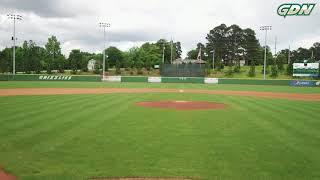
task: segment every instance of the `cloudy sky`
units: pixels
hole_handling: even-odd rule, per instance
[[[60,40],[65,56],[72,49],[80,49],[84,51],[97,52],[103,48],[102,31],[98,26],[99,22],[111,22],[111,27],[108,31],[109,45],[116,46],[122,50],[126,50],[134,46],[138,46],[147,41],[155,41],[161,38],[172,39],[182,42],[183,54],[196,46],[197,42],[206,43],[205,37],[209,30],[222,23],[229,25],[237,24],[244,28],[251,28],[255,30],[259,39],[263,40],[264,34],[258,30],[261,25],[272,25],[272,30],[269,34],[268,44],[273,47],[276,35],[278,40],[278,49],[287,48],[290,44],[291,48],[304,47],[309,47],[315,42],[320,40],[320,3],[316,5],[310,16],[295,16],[283,18],[277,15],[277,9],[279,5],[290,2],[286,0],[193,0],[79,0],[0,0],[0,49],[11,46],[12,23],[5,14],[12,13],[17,13],[23,16],[23,21],[17,23],[17,31],[18,43],[32,39],[39,45],[44,45],[50,35],[55,35]],[[292,3],[318,3],[318,0],[291,0]]]

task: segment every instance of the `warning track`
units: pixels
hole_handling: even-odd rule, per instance
[[[307,94],[289,93],[267,92],[245,91],[216,90],[208,90],[182,89],[184,90],[178,89],[172,89],[150,88],[17,88],[13,89],[0,89],[0,96],[4,96],[37,95],[52,95],[75,94],[95,94],[118,93],[186,93],[209,94],[214,94],[227,95],[238,96],[257,97],[270,98],[283,99],[293,100],[316,101],[320,101],[320,94]]]

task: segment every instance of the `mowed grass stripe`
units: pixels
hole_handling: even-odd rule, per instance
[[[281,146],[285,146],[291,150],[289,151],[295,151],[297,155],[298,154],[301,154],[300,156],[295,158],[295,160],[300,159],[300,164],[293,164],[291,165],[302,166],[307,166],[307,164],[312,162],[316,154],[312,154],[316,152],[317,151],[312,151],[318,146],[314,143],[320,142],[312,136],[313,135],[308,134],[304,131],[302,131],[291,126],[287,124],[286,123],[284,119],[283,121],[283,116],[277,116],[276,114],[272,114],[274,106],[267,104],[265,109],[259,114],[264,115],[269,115],[270,118],[269,118],[267,122],[271,125],[265,125],[264,124],[263,129],[267,129],[269,127],[271,128],[265,131],[273,132],[269,134],[276,140],[279,141],[284,145]],[[310,150],[308,154],[304,154],[304,152],[306,149]],[[303,153],[304,155],[305,156],[301,156]],[[259,105],[262,106],[262,104]],[[308,139],[308,141],[305,140]],[[259,101],[258,104],[260,103]]]
[[[162,93],[149,93],[145,94],[68,95],[56,96],[66,98],[60,101],[71,105],[78,115],[72,115],[72,119],[67,119],[68,114],[62,116],[63,109],[55,108],[54,112],[65,119],[56,119],[47,113],[54,113],[47,110],[41,117],[53,119],[47,123],[34,124],[36,133],[28,130],[23,133],[33,135],[26,138],[14,136],[14,142],[3,137],[0,141],[0,160],[10,171],[24,179],[47,179],[51,178],[68,179],[78,176],[82,179],[89,176],[186,176],[199,177],[203,179],[213,179],[217,177],[224,179],[304,179],[311,177],[320,177],[317,168],[320,164],[318,153],[320,147],[316,140],[318,136],[317,129],[317,118],[315,114],[318,104],[314,102],[306,102],[232,96],[179,93],[168,94]],[[152,100],[187,100],[221,102],[227,104],[228,108],[221,110],[180,111],[138,107],[134,105],[135,102]],[[97,103],[93,107],[91,103],[79,101],[81,106],[67,100],[75,97],[84,98]],[[308,108],[308,112],[304,114],[296,106],[302,106]],[[19,149],[17,144],[24,141],[30,142]],[[287,108],[287,114],[282,112],[279,107]],[[301,124],[304,118],[310,118],[305,124]],[[41,106],[34,104],[35,109]],[[7,125],[14,126],[17,122]],[[307,115],[313,113],[312,117]]]
[[[76,112],[72,109],[77,106],[77,103],[83,103],[87,101],[87,98],[79,98],[78,96],[78,100],[73,100],[75,101],[70,102],[71,104],[66,103],[64,104],[65,101],[62,99],[58,99],[63,97],[58,96],[58,98],[56,97],[51,97],[56,101],[57,105],[55,106],[46,106],[45,110],[42,110],[40,114],[40,111],[37,116],[30,118],[25,118],[30,120],[25,122],[23,120],[21,125],[19,120],[15,123],[14,123],[10,125],[14,127],[17,128],[13,130],[8,132],[10,136],[7,136],[7,139],[12,137],[14,139],[24,138],[28,138],[28,136],[31,136],[39,131],[44,133],[45,129],[42,127],[50,124],[52,128],[54,128],[56,124],[65,123],[69,122],[67,121],[61,121],[61,118],[66,117],[70,114]],[[19,124],[18,128],[14,125]],[[58,105],[58,104],[62,104],[63,105]],[[56,112],[54,113],[51,112]]]
[[[282,113],[278,111],[279,105],[281,103],[276,103],[276,101],[271,101],[267,103],[258,102],[259,106],[265,107],[265,108],[262,113],[262,115],[269,116],[269,120],[275,122],[273,123],[277,123],[277,127],[280,128],[280,127],[285,129],[293,135],[294,135],[305,138],[308,137],[310,143],[310,141],[316,140],[318,140],[314,138],[318,135],[317,129],[313,126],[308,125],[310,124],[304,123],[310,121],[309,118],[314,119],[312,117],[308,117],[309,115],[307,112],[304,117],[298,118],[297,117],[297,116],[302,114],[299,112],[294,108],[290,109],[289,106],[287,109],[295,113],[288,114],[288,119],[283,118],[284,113]],[[298,101],[294,104],[298,105]],[[319,117],[315,119],[320,119],[319,114],[318,116]],[[307,108],[307,105],[303,107]]]
[[[51,131],[46,134],[51,134],[49,135],[44,134],[40,136],[42,137],[36,136],[35,136],[29,139],[38,142],[33,145],[29,145],[28,149],[25,151],[37,152],[41,157],[37,163],[36,161],[34,166],[38,165],[35,164],[39,164],[37,167],[41,169],[41,162],[44,160],[48,161],[52,161],[53,164],[58,164],[62,162],[60,161],[55,161],[53,156],[52,158],[53,159],[47,159],[54,155],[55,156],[57,152],[63,151],[65,148],[59,146],[63,146],[65,144],[69,144],[70,139],[71,140],[75,138],[73,137],[81,137],[85,135],[83,134],[79,128],[80,127],[85,131],[89,131],[86,127],[86,122],[90,123],[86,117],[84,117],[83,121],[78,121],[68,128],[67,127],[62,129],[56,126],[57,134]],[[108,104],[108,106],[103,106],[106,108],[111,108],[112,105],[122,104],[128,99],[117,98],[120,99],[116,103],[112,104]],[[96,107],[100,107],[100,109],[97,109],[98,112],[102,112],[101,109],[101,105]],[[38,157],[29,157],[32,159],[36,159]],[[71,152],[69,147],[66,152]],[[43,172],[52,171],[50,170],[44,170]],[[26,163],[25,168],[28,168],[28,165]],[[72,142],[71,144],[72,148],[74,146]],[[63,156],[63,154],[61,154],[57,156]],[[89,144],[93,142],[92,141],[87,143]],[[84,147],[88,145],[84,144],[83,144]],[[68,171],[72,170],[72,168],[71,167]],[[79,149],[78,149],[74,151],[79,151]],[[73,156],[70,157],[73,158]],[[98,104],[100,103],[99,101]],[[97,112],[92,112],[95,113]],[[82,149],[84,148],[79,148]]]
[[[8,88],[164,88],[187,89],[197,89],[220,90],[225,90],[248,91],[254,91],[277,92],[302,93],[320,93],[320,88],[316,87],[301,87],[283,86],[261,85],[252,85],[230,84],[202,84],[166,83],[119,83],[97,82],[55,82],[41,81],[43,82],[37,81],[19,82],[9,81],[5,82],[0,80],[0,89],[3,88],[7,89]]]
[[[36,123],[40,123],[37,125],[41,125],[41,123],[48,123],[48,119],[44,118],[43,120],[43,115],[51,114],[53,116],[62,116],[67,114],[68,113],[72,113],[72,109],[69,109],[79,105],[77,104],[82,104],[89,100],[86,100],[88,99],[69,96],[70,99],[69,99],[71,103],[67,102],[59,98],[64,98],[64,96],[49,96],[50,98],[46,98],[44,99],[48,101],[42,101],[44,102],[40,104],[36,104],[34,108],[34,105],[32,109],[26,112],[25,111],[24,109],[20,109],[18,114],[17,112],[13,114],[8,117],[4,118],[5,120],[3,121],[4,125],[5,128],[7,125],[13,128],[18,128],[20,127],[25,129],[29,127],[34,127],[32,126]],[[22,97],[26,99],[26,101],[32,98],[33,97]],[[10,129],[18,131],[20,129]],[[52,120],[56,120],[59,118],[55,118]],[[62,111],[58,111],[56,110],[61,109]],[[59,112],[57,114],[53,113],[55,112]],[[32,121],[29,120],[32,119]]]
[[[320,103],[319,105],[310,103],[311,104],[308,104],[304,103],[300,104],[301,102],[290,103],[282,102],[278,103],[274,101],[269,104],[274,104],[274,106],[279,107],[277,108],[281,107],[281,109],[286,109],[286,111],[280,111],[281,113],[278,112],[279,116],[284,116],[281,119],[282,122],[293,128],[297,131],[305,133],[310,135],[311,137],[320,139],[319,129],[316,127],[320,127],[320,114],[315,111],[310,107],[318,107],[319,110],[320,108]],[[296,113],[287,113],[291,111]]]
[[[32,123],[29,123],[28,126],[30,128],[22,127],[23,130],[17,132],[20,132],[14,135],[19,135],[19,137],[14,136],[15,139],[12,139],[13,142],[21,140],[26,144],[31,143],[35,143],[32,138],[38,137],[45,138],[45,134],[49,134],[58,131],[62,131],[70,126],[80,124],[82,120],[77,118],[81,116],[80,112],[86,112],[86,109],[80,109],[78,112],[73,109],[78,106],[79,106],[79,102],[83,103],[88,101],[88,98],[82,96],[78,96],[79,101],[74,101],[69,104],[67,102],[65,108],[61,108],[61,110],[59,106],[49,106],[49,111],[43,113],[36,117],[34,117]],[[84,103],[90,106],[94,105],[98,102],[99,104],[99,99],[97,97],[94,101],[90,101],[90,103]],[[56,97],[57,103],[61,103],[65,102],[65,101]],[[20,147],[16,148],[23,148],[24,144],[20,143]],[[53,112],[60,112],[58,113],[51,113]],[[102,98],[100,101],[103,101]]]
[[[117,98],[114,95],[114,99],[110,100],[106,106],[105,103],[104,97],[100,97],[100,101],[97,101],[95,107],[89,110],[80,112],[75,116],[69,116],[70,119],[77,119],[80,117],[80,122],[76,121],[75,123],[69,124],[73,126],[67,126],[62,129],[61,133],[58,134],[50,132],[50,134],[56,134],[56,136],[51,136],[41,143],[36,145],[33,150],[37,149],[41,149],[49,144],[45,142],[52,142],[51,147],[54,146],[58,148],[66,144],[70,144],[69,142],[73,140],[75,137],[79,137],[79,138],[87,136],[89,134],[96,134],[95,130],[103,121],[109,121],[113,117],[117,116],[118,113],[123,113],[124,111],[130,104],[123,103],[131,100],[128,97],[124,98]],[[101,111],[105,113],[99,117],[94,118],[90,119],[93,115],[101,113]],[[107,109],[109,111],[103,111]],[[72,147],[74,145],[71,143]]]
[[[289,144],[291,142],[296,142],[296,135],[292,135],[289,128],[282,127],[278,127],[278,120],[277,116],[270,116],[271,111],[265,106],[263,102],[251,101],[254,105],[251,109],[256,112],[257,116],[252,116],[248,117],[249,122],[256,124],[257,128],[257,132],[255,134],[255,130],[250,131],[257,136],[261,136],[256,140],[260,140],[263,146],[258,146],[260,154],[259,160],[260,162],[256,164],[261,166],[262,170],[266,172],[265,174],[261,174],[272,179],[273,174],[276,175],[280,175],[284,172],[297,168],[299,169],[304,168],[306,161],[306,156],[302,156],[294,157],[293,153],[294,154],[301,154],[301,149],[298,148]],[[268,114],[269,118],[265,118],[264,114]],[[297,173],[300,175],[298,172],[292,172],[291,175]],[[301,174],[305,176],[310,174]],[[277,120],[271,120],[275,118]],[[274,161],[275,158],[278,161]]]
[[[13,97],[0,97],[0,105],[1,109],[5,109],[5,111],[3,111],[2,110],[1,115],[5,117],[10,116],[12,116],[12,114],[16,114],[18,110],[19,111],[28,112],[34,110],[34,106],[32,105],[36,105],[44,103],[49,101],[50,99],[51,101],[51,96],[17,96]],[[3,120],[5,119],[0,119],[0,124]],[[22,106],[19,104],[23,104],[23,106]]]

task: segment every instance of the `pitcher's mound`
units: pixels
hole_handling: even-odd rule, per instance
[[[136,105],[145,107],[160,108],[172,109],[181,110],[193,110],[212,109],[221,109],[225,108],[225,105],[221,103],[206,102],[194,101],[152,101],[148,102],[140,102],[136,103]]]

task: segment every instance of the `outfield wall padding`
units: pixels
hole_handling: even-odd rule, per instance
[[[293,86],[316,86],[320,87],[320,81],[314,80],[270,80],[248,79],[236,79],[214,78],[192,77],[158,77],[136,76],[106,76],[103,81],[112,82],[141,82],[148,83],[146,82],[155,83],[192,83],[205,84],[203,83],[212,84],[237,84],[242,85],[240,84],[247,85],[270,85]],[[76,81],[97,82],[102,82],[101,76],[91,75],[86,76],[68,75],[12,75],[0,74],[0,81]]]
[[[148,77],[146,76],[122,76],[121,78],[121,82],[148,82]]]
[[[0,75],[0,81],[8,81],[8,75]]]
[[[289,86],[291,81],[292,80],[267,80],[249,79],[220,79],[219,77],[218,84],[237,84],[254,85],[278,85]]]
[[[204,82],[204,78],[202,77],[161,77],[161,82],[164,83],[198,83],[203,84]]]
[[[94,75],[89,76],[85,76],[67,75],[0,75],[0,80],[5,81],[80,81],[95,82],[99,82],[101,81],[101,77],[99,76],[92,76]]]

